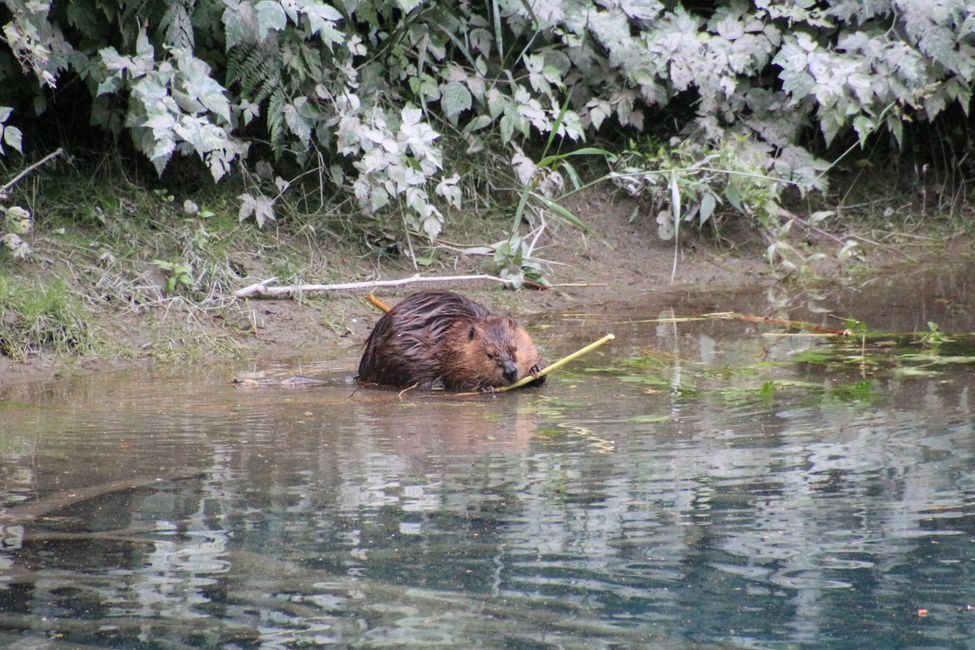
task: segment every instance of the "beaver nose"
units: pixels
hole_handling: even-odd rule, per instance
[[[510,361],[505,361],[502,366],[502,372],[505,379],[508,383],[514,383],[518,375],[518,369],[514,362]]]

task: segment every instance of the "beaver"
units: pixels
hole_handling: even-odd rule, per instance
[[[415,386],[426,389],[469,390],[486,390],[511,384],[528,375],[535,375],[542,368],[540,356],[529,334],[512,319],[498,316],[469,298],[450,292],[427,291],[413,294],[398,304],[379,320],[365,343],[357,378],[360,383],[406,387]],[[536,380],[536,386],[544,382],[543,377]]]

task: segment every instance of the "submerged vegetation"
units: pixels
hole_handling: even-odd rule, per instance
[[[815,402],[863,402],[873,400],[881,381],[919,377],[937,377],[960,365],[975,367],[975,333],[946,337],[935,323],[928,323],[929,332],[917,334],[896,334],[872,331],[860,321],[848,321],[844,334],[814,336],[815,343],[776,361],[762,360],[751,364],[715,366],[677,357],[670,353],[650,352],[622,359],[612,366],[590,368],[589,372],[617,376],[621,383],[643,387],[643,392],[668,394],[673,396],[703,398],[713,395],[734,404],[773,403],[781,395],[802,395]],[[797,334],[779,331],[764,333],[774,337],[789,337]],[[810,374],[815,380],[805,381],[803,367],[816,368]],[[704,321],[708,317],[678,319],[685,322]],[[825,382],[820,378],[825,375],[831,379]]]

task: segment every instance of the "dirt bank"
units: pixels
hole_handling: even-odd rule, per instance
[[[693,290],[708,291],[782,282],[785,271],[764,261],[765,242],[755,240],[754,232],[736,239],[734,232],[725,232],[721,246],[694,233],[687,233],[676,250],[673,242],[660,241],[652,216],[641,214],[641,206],[617,194],[593,191],[569,201],[567,206],[591,227],[589,233],[560,221],[550,220],[535,252],[547,262],[552,288],[545,290],[502,291],[493,282],[455,282],[438,286],[464,292],[493,309],[529,322],[537,315],[605,303],[641,301],[651,294]],[[347,292],[294,300],[238,300],[226,309],[207,310],[170,302],[139,310],[98,310],[95,314],[98,332],[111,344],[109,351],[82,358],[39,352],[20,362],[0,356],[0,385],[49,379],[65,373],[82,373],[154,363],[213,363],[224,357],[267,359],[298,355],[307,358],[353,357],[377,318],[377,310],[362,299],[362,292]],[[818,275],[834,281],[857,271],[914,266],[924,259],[973,256],[970,239],[942,242],[933,239],[907,238],[894,243],[864,243],[865,258],[839,259],[836,255],[843,237],[810,231],[800,237],[804,255],[812,261],[819,251],[823,258],[785,281],[807,281]],[[392,259],[361,255],[355,260],[339,256],[331,262],[331,276],[348,281],[407,277],[417,272],[407,254]],[[483,256],[440,254],[438,264],[420,270],[426,276],[482,273]],[[240,286],[274,275],[256,253],[246,264],[248,276]],[[376,292],[393,303],[419,286]],[[448,230],[445,239],[462,236]],[[500,226],[495,239],[504,237]]]

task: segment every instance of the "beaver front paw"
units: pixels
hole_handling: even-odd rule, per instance
[[[529,373],[535,380],[528,385],[535,386],[540,386],[545,383],[546,377],[544,376],[539,377],[538,374],[544,368],[539,364],[535,364],[529,369]]]

